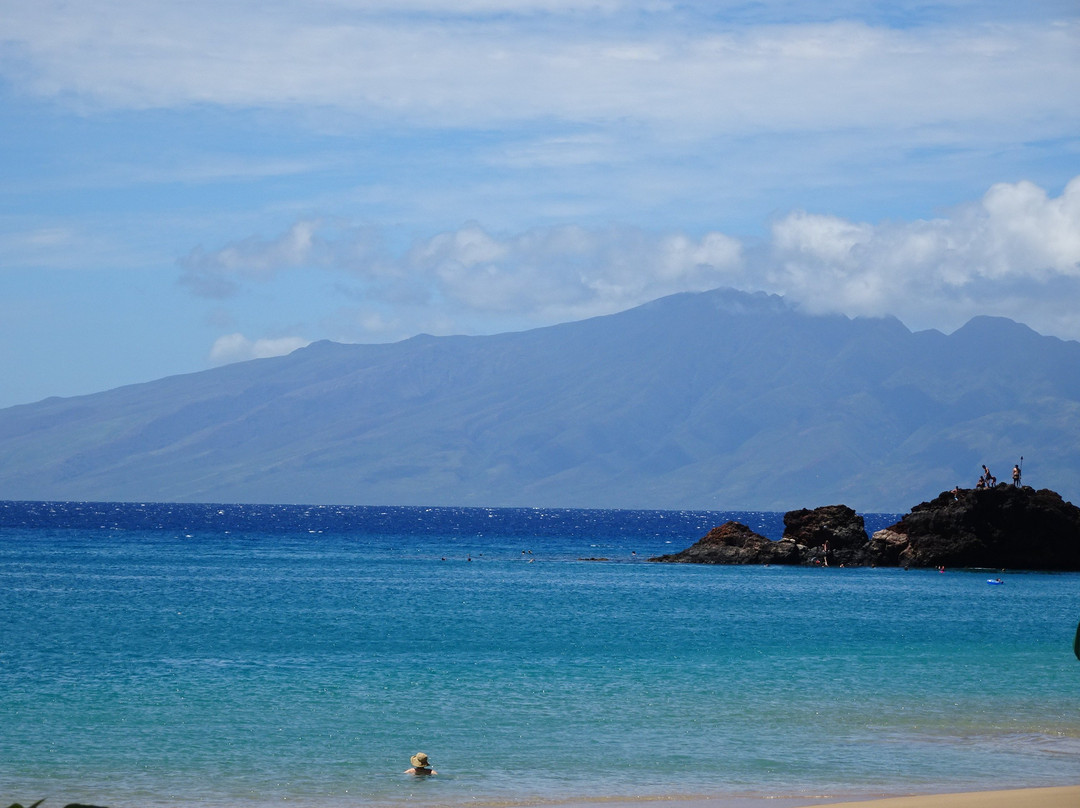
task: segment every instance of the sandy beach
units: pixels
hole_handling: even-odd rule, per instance
[[[764,797],[757,796],[702,798],[687,797],[647,798],[638,800],[602,799],[564,803],[536,803],[555,805],[566,808],[643,808],[643,806],[662,805],[666,808],[790,808],[1080,808],[1080,785],[1074,786],[910,795],[887,797],[872,797],[850,801],[837,801],[826,797],[811,799],[788,796]]]
[[[821,808],[1078,808],[1080,804],[1080,786],[1070,786],[997,791],[908,796],[839,803],[813,803]]]

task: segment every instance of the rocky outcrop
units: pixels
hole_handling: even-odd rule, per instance
[[[853,564],[853,566],[901,566],[901,557],[908,546],[908,536],[891,528],[887,528],[874,533],[865,552],[865,561],[861,564]]]
[[[658,562],[713,564],[797,564],[802,563],[794,542],[775,542],[754,532],[747,526],[735,521],[729,521],[712,530],[692,546],[681,552],[649,559]]]
[[[868,540],[864,519],[846,505],[830,505],[811,510],[803,509],[787,512],[784,517],[783,541],[792,541],[803,549],[802,554],[806,563],[838,564],[847,565],[862,563]]]
[[[897,552],[894,563],[914,567],[978,567],[1007,569],[1080,571],[1080,510],[1053,491],[1000,484],[993,489],[944,492],[933,500],[916,506],[896,524],[874,534],[871,543],[878,551],[887,545]]]
[[[848,559],[855,559],[860,548],[865,549],[868,541],[863,518],[843,504],[788,512],[784,517],[785,529],[782,541],[773,541],[756,533],[741,523],[730,521],[714,529],[692,546],[682,552],[650,559],[650,561],[719,564],[775,564],[796,565],[846,563]]]
[[[844,566],[973,567],[1026,570],[1080,571],[1080,510],[1053,491],[999,485],[993,489],[946,492],[911,509],[900,521],[867,539],[863,518],[843,504],[788,512],[784,517],[785,531],[781,541],[772,541],[733,521],[715,528],[689,549],[649,561],[724,564],[778,564]]]

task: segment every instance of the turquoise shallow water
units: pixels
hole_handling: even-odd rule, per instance
[[[177,506],[131,506],[87,512],[8,503],[0,513],[0,773],[0,800],[135,806],[295,804],[317,806],[505,804],[671,796],[831,796],[1080,783],[1080,664],[1070,647],[1080,613],[1080,574],[1002,574],[1005,586],[988,586],[986,572],[704,567],[649,564],[642,559],[686,546],[729,514],[412,509],[262,510],[253,507],[189,511]],[[428,752],[441,775],[424,781],[400,774],[418,749]],[[744,514],[754,528],[776,535],[779,515]]]

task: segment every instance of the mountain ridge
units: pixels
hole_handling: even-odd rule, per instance
[[[773,295],[718,290],[674,295],[616,314],[526,331],[483,336],[417,337],[388,345],[348,345],[321,340],[284,357],[257,360],[66,399],[55,399],[0,410],[0,499],[255,502],[322,504],[535,506],[783,510],[843,501],[864,512],[900,511],[944,488],[973,484],[984,461],[994,468],[1027,456],[1037,460],[1043,484],[1066,492],[1080,487],[1080,434],[1080,344],[1046,337],[1006,318],[976,317],[949,336],[935,331],[910,332],[898,319],[806,314]]]

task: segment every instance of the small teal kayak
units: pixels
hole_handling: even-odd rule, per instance
[[[988,579],[986,584],[993,585],[1003,585],[1004,581],[1000,579]]]

